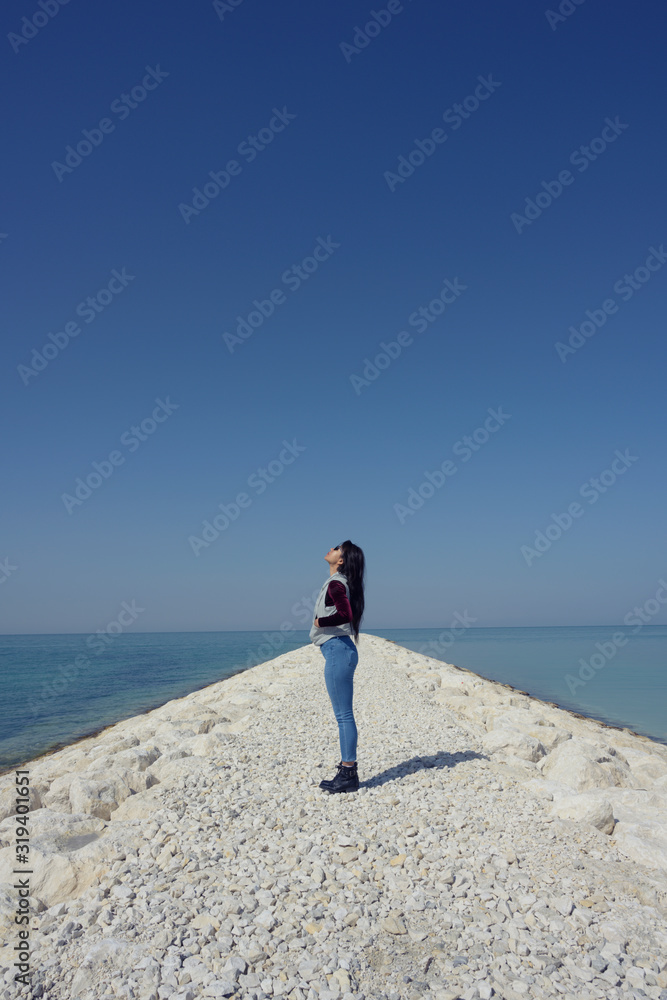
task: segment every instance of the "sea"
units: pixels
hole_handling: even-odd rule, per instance
[[[307,630],[287,633],[254,631],[126,633],[96,641],[90,636],[74,634],[0,636],[0,774],[95,733],[117,722],[148,711],[280,655],[310,643]],[[467,669],[483,677],[502,682],[558,706],[646,736],[667,746],[667,626],[647,624],[631,628],[620,626],[461,628],[458,635],[440,628],[363,630],[406,648]],[[361,658],[357,670],[364,670]]]

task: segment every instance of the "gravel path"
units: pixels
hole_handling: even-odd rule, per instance
[[[667,871],[639,863],[620,850],[613,836],[592,824],[553,815],[557,784],[544,775],[521,741],[490,750],[487,728],[460,712],[460,700],[514,712],[528,700],[507,688],[364,633],[354,682],[360,788],[357,793],[330,795],[317,787],[323,777],[333,777],[339,759],[337,729],[324,684],[322,653],[312,645],[289,653],[29,765],[37,800],[31,812],[36,904],[31,920],[31,986],[16,985],[10,958],[16,938],[11,887],[6,892],[0,956],[0,995],[76,1000],[123,997],[145,1000],[194,1000],[201,997],[288,997],[292,1000],[443,1000],[648,997],[667,1000]],[[528,709],[558,712],[558,733],[569,719],[571,738],[635,740],[660,777],[667,773],[667,752],[660,746],[531,701]],[[5,810],[0,833],[2,871],[11,863],[15,819]],[[136,777],[138,787],[112,801],[101,787],[114,766],[127,787]]]

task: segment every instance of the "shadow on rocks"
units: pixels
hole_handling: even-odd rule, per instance
[[[442,751],[431,755],[416,756],[384,771],[365,781],[360,780],[359,787],[377,787],[390,781],[394,781],[424,769],[441,769],[454,767],[458,764],[474,760],[487,760],[486,755],[480,754],[475,751],[467,751],[451,753]]]

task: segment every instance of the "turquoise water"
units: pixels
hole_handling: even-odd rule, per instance
[[[0,772],[122,720],[149,710],[264,661],[309,644],[307,630],[290,633],[242,632],[138,633],[107,637],[107,644],[83,635],[0,636],[0,676],[3,682],[0,709]],[[629,627],[467,628],[457,638],[439,629],[403,629],[371,630],[373,634],[513,686],[544,700],[667,743],[667,626],[644,625],[635,634]],[[627,642],[618,649],[611,638],[622,633]],[[580,665],[597,654],[598,659],[587,670]]]
[[[667,626],[643,625],[637,633],[627,626],[602,626],[511,628],[467,628],[447,649],[435,650],[427,646],[444,633],[437,629],[377,630],[373,633],[405,647],[473,671],[486,678],[503,682],[546,701],[554,702],[559,706],[622,728],[627,728],[667,744]],[[617,636],[623,645],[615,646],[613,636]],[[451,639],[446,633],[442,641],[447,643]]]

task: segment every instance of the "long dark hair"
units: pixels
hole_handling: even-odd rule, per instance
[[[362,549],[348,539],[339,546],[342,554],[343,563],[338,571],[346,577],[349,589],[349,598],[353,616],[352,627],[355,641],[358,645],[359,627],[363,616],[365,604],[364,591],[365,559]]]

